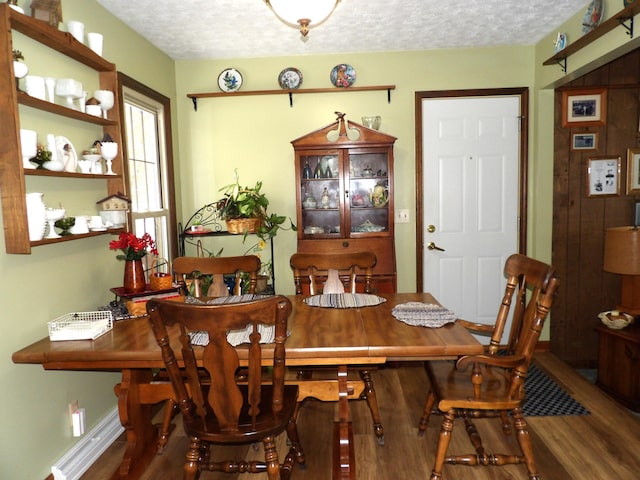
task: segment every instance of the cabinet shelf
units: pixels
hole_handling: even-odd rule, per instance
[[[56,116],[72,119],[90,125],[101,127],[101,137],[108,134],[117,144],[122,145],[122,134],[120,126],[120,106],[118,96],[116,66],[91,50],[68,33],[60,31],[44,22],[22,14],[10,8],[6,2],[0,8],[0,88],[6,97],[0,104],[0,136],[3,142],[0,152],[0,185],[6,252],[10,254],[30,254],[32,247],[63,242],[100,235],[119,233],[122,229],[67,236],[61,238],[30,241],[29,237],[26,198],[27,188],[26,177],[70,178],[102,181],[108,194],[126,193],[124,181],[122,147],[112,164],[117,175],[101,175],[72,172],[54,172],[46,170],[25,169],[23,165],[20,135],[21,107],[25,107]],[[19,32],[39,44],[38,48],[48,48],[76,61],[79,69],[90,69],[95,77],[100,89],[112,90],[115,95],[114,107],[109,112],[110,119],[89,115],[80,111],[30,96],[17,89],[13,69],[13,32]],[[42,119],[52,124],[57,118],[47,118]]]
[[[571,55],[579,51],[610,31],[621,25],[626,29],[628,35],[633,39],[634,16],[640,12],[640,2],[634,2],[583,36],[571,43],[551,57],[542,63],[544,66],[559,64],[565,74],[567,70],[567,58]]]
[[[32,246],[36,246],[52,244],[59,243],[98,236],[105,235],[119,234],[124,231],[124,227],[119,229],[108,229],[104,231],[97,231],[81,234],[74,234],[52,239],[45,239],[30,242]]]
[[[194,111],[197,111],[197,101],[201,98],[207,98],[245,96],[282,95],[288,95],[290,106],[293,107],[293,95],[302,94],[329,93],[355,92],[370,91],[387,91],[387,100],[390,104],[391,98],[391,90],[395,89],[396,85],[382,85],[380,86],[369,86],[357,87],[339,88],[335,87],[331,88],[286,89],[257,90],[249,91],[225,92],[191,93],[186,95],[193,101]]]
[[[83,112],[76,110],[31,96],[23,92],[17,92],[17,100],[20,105],[23,105],[43,111],[49,112],[57,115],[103,126],[117,126],[119,122],[112,120],[87,114]]]

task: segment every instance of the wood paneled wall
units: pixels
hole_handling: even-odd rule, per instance
[[[594,368],[597,360],[597,336],[594,330],[599,321],[597,317],[598,312],[613,309],[620,301],[620,277],[603,271],[603,256],[604,234],[606,228],[633,224],[633,214],[637,198],[626,194],[627,170],[627,148],[640,148],[640,52],[636,50],[576,80],[562,88],[579,87],[607,88],[606,124],[595,127],[562,127],[562,90],[555,91],[554,169],[554,192],[552,246],[552,262],[558,269],[561,286],[552,310],[550,326],[551,351],[572,366]],[[620,196],[587,197],[587,166],[589,157],[621,157]],[[593,132],[597,134],[597,149],[571,151],[572,133]]]

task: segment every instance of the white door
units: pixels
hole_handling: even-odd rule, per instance
[[[520,96],[422,99],[423,183],[423,252],[424,291],[430,292],[446,307],[454,311],[459,318],[490,324],[494,323],[506,282],[503,273],[504,262],[509,255],[518,251],[518,242],[520,122]],[[509,337],[507,330],[502,342]]]

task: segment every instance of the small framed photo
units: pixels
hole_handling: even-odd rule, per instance
[[[629,148],[627,151],[627,194],[640,194],[640,149],[636,148]]]
[[[597,133],[574,133],[572,135],[571,150],[595,150],[597,147]]]
[[[566,90],[562,92],[562,127],[595,126],[604,125],[606,120],[606,89],[602,88],[595,89],[584,89]]]
[[[620,168],[621,162],[620,157],[594,157],[588,159],[587,174],[587,191],[589,197],[598,196],[615,196],[619,195],[620,185]]]

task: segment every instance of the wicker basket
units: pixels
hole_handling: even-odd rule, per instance
[[[260,218],[238,218],[236,219],[227,219],[226,222],[228,233],[235,234],[256,233],[262,222]]]
[[[168,267],[168,263],[166,259],[161,258],[159,259],[153,259],[151,266],[151,272],[149,276],[149,281],[151,289],[155,291],[162,290],[171,289],[173,285],[173,281],[172,277],[169,273],[159,272],[158,269],[158,265],[163,262]]]

